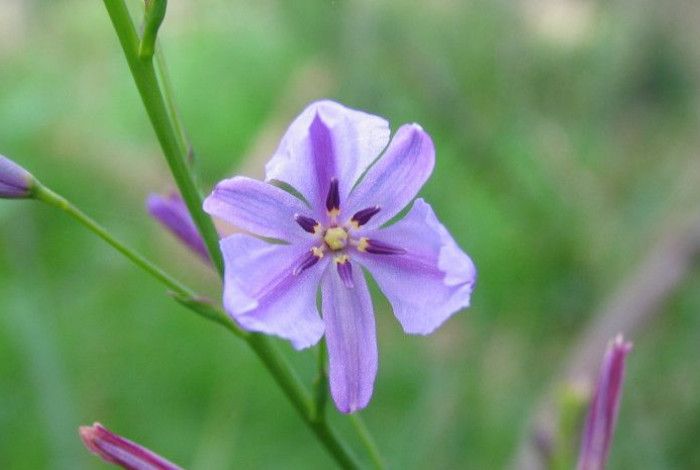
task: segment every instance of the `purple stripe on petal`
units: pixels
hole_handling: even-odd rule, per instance
[[[113,433],[99,423],[95,423],[91,426],[81,426],[79,430],[81,438],[88,449],[106,461],[120,466],[128,470],[181,470],[178,466],[149,450],[131,441]]]
[[[316,305],[316,296],[321,276],[328,262],[328,256],[295,275],[294,271],[308,255],[313,246],[311,242],[292,245],[271,244],[251,236],[240,234],[235,234],[221,241],[225,267],[224,286],[224,307],[239,325],[246,330],[276,335],[291,341],[295,348],[302,349],[316,344],[323,334],[324,327]]]
[[[622,336],[618,335],[609,345],[602,362],[599,378],[586,420],[577,468],[579,470],[601,470],[605,468],[613,436],[618,413],[623,383],[626,357],[631,350],[632,344],[623,340]]]
[[[34,180],[31,174],[13,161],[1,155],[0,156],[0,198],[16,199],[17,198],[27,198],[31,196],[32,192],[32,187]]]
[[[345,201],[350,190],[359,177],[388,144],[390,131],[388,124],[383,118],[345,107],[333,101],[324,100],[312,103],[292,122],[273,157],[266,166],[266,181],[279,180],[289,184],[301,193],[318,212],[317,217],[325,216],[324,206],[328,181],[333,177],[339,178],[339,200]],[[328,156],[331,152],[320,152],[322,148],[331,149],[333,161],[326,160],[316,161],[317,156]],[[316,128],[311,136],[311,125],[316,120]]]
[[[411,202],[431,174],[434,166],[435,152],[433,143],[429,135],[417,124],[403,125],[397,132],[384,154],[370,169],[350,195],[347,206],[347,212],[352,213],[370,205],[378,205],[383,209],[377,214],[365,226],[369,229],[378,227],[392,218]]]
[[[338,410],[344,413],[352,413],[367,406],[371,398],[378,365],[375,325],[370,295],[361,269],[352,270],[353,289],[348,289],[336,269],[327,269],[322,280],[322,304],[329,358],[329,379],[331,394]]]
[[[219,182],[211,194],[204,202],[204,210],[214,216],[219,217],[240,228],[260,236],[279,239],[291,242],[308,239],[309,235],[302,231],[293,223],[296,214],[308,211],[308,209],[301,201],[285,191],[272,185],[244,177],[239,176]]]
[[[357,250],[352,253],[353,259],[366,267],[392,305],[394,313],[407,334],[429,334],[460,309],[469,306],[472,291],[476,281],[476,270],[471,260],[457,245],[445,228],[437,219],[430,206],[419,198],[404,219],[388,227],[367,233],[372,243],[381,242],[404,249],[406,253],[399,256],[379,256]]]
[[[210,264],[210,259],[205,244],[196,227],[182,198],[176,193],[171,193],[170,195],[164,196],[157,194],[150,194],[146,201],[146,206],[150,215],[208,264]]]
[[[313,195],[314,200],[321,201],[326,195],[326,205],[328,211],[338,207],[339,203],[338,182],[337,178],[338,172],[338,160],[336,156],[333,136],[327,124],[317,110],[309,128],[309,139],[311,154],[311,159],[315,172],[309,175],[317,180],[318,185],[317,194]],[[330,188],[326,193],[325,186],[330,180]]]

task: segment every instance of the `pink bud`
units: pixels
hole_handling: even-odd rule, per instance
[[[600,373],[594,396],[590,404],[583,434],[579,458],[577,466],[578,470],[601,470],[605,467],[615,427],[623,383],[626,357],[632,348],[632,344],[624,341],[622,335],[618,335],[609,345],[602,362]]]
[[[113,433],[99,423],[95,423],[91,426],[81,426],[79,430],[81,438],[88,449],[106,461],[118,465],[127,470],[181,470],[181,468],[149,450],[133,442]]]

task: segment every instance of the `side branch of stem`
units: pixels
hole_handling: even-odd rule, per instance
[[[140,41],[128,10],[123,0],[103,0],[120,42],[139,93],[176,183],[192,217],[204,241],[213,263],[219,273],[223,274],[223,262],[219,246],[218,235],[211,219],[202,209],[202,197],[197,188],[187,165],[187,152],[181,144],[180,137],[175,130],[168,108],[162,94],[152,59],[144,60],[139,56]]]

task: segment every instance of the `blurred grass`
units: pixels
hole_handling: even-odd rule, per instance
[[[430,338],[404,337],[383,298],[376,299],[381,363],[373,403],[363,414],[393,468],[502,468],[510,462],[532,407],[591,314],[666,230],[697,214],[700,200],[700,160],[698,156],[698,35],[695,26],[700,9],[691,3],[551,1],[389,2],[208,0],[201,2],[172,2],[161,36],[181,112],[197,153],[199,173],[207,186],[242,167],[258,173],[287,123],[307,101],[324,95],[387,117],[394,127],[415,120],[431,133],[439,151],[435,174],[423,192],[457,240],[476,260],[480,277],[473,304]],[[327,468],[331,463],[253,357],[237,340],[178,307],[149,279],[65,217],[37,204],[2,202],[0,212],[0,468],[102,468],[80,446],[76,426],[98,420],[189,468]],[[172,184],[104,10],[100,2],[2,0],[0,7],[0,152],[17,160],[129,242],[208,295],[219,296],[214,278],[144,215],[143,199],[151,191],[165,191]],[[636,338],[610,468],[692,468],[700,458],[694,439],[700,429],[700,375],[697,370],[700,336],[700,277],[696,268],[649,328]],[[313,375],[313,352],[296,353],[281,345],[309,383]]]

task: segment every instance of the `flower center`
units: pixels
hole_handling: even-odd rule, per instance
[[[347,245],[348,235],[345,229],[341,227],[330,227],[325,233],[323,238],[325,243],[331,250],[336,251],[343,249]]]

